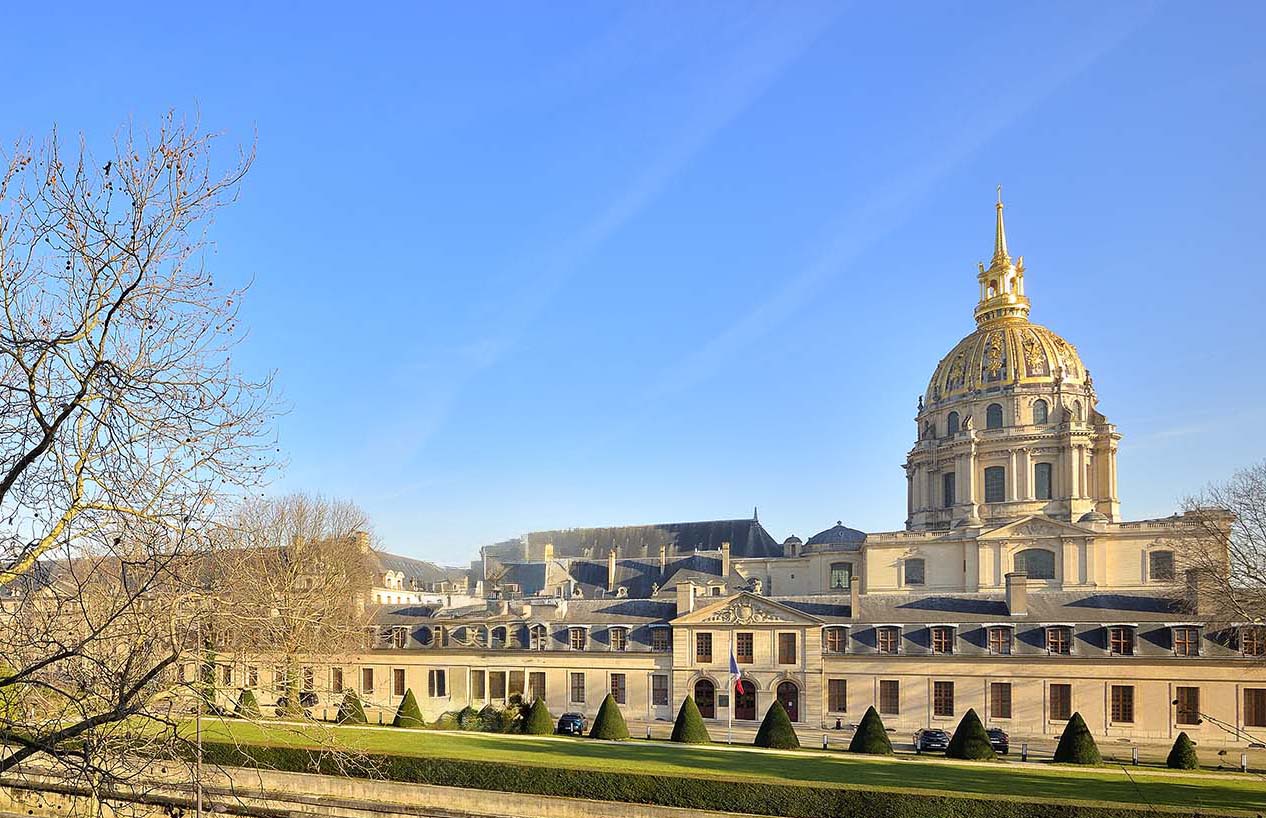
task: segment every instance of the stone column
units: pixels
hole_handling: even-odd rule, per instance
[[[1035,499],[1035,492],[1033,476],[1033,468],[1031,452],[1028,448],[1023,448],[1019,450],[1020,457],[1019,460],[1021,495],[1023,499],[1031,501]]]
[[[1007,481],[1007,493],[1006,500],[1013,501],[1020,499],[1018,477],[1018,452],[1013,448],[1009,453],[1009,459]]]

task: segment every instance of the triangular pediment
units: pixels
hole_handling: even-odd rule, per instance
[[[772,625],[821,624],[822,620],[770,599],[746,592],[735,595],[706,606],[672,620],[672,624],[698,624],[735,625]]]
[[[1040,515],[1033,515],[1008,523],[986,532],[982,532],[977,539],[984,540],[1056,537],[1077,537],[1094,536],[1094,531],[1076,525],[1059,521]]]

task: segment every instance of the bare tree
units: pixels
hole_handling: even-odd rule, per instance
[[[210,547],[217,504],[253,490],[274,462],[267,436],[273,413],[269,378],[247,378],[231,364],[241,291],[218,288],[206,266],[206,231],[216,211],[233,200],[253,154],[237,151],[222,164],[212,135],[169,114],[152,133],[124,126],[104,153],[94,154],[83,141],[68,151],[55,130],[42,143],[18,145],[0,177],[0,592],[0,695],[0,737],[12,750],[0,760],[0,772],[37,757],[100,781],[115,775],[118,750],[157,740],[147,716],[167,706],[171,669],[189,642],[200,608],[201,558]]]

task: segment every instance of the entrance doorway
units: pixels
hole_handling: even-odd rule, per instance
[[[798,705],[798,688],[793,682],[785,681],[778,685],[776,692],[777,700],[782,704],[788,715],[789,719],[793,722],[799,722]]]
[[[756,710],[756,704],[755,685],[750,681],[741,679],[736,688],[734,717],[738,720],[753,720],[757,719]]]
[[[706,719],[715,719],[715,685],[707,679],[701,679],[695,684],[694,693],[695,701],[702,717]]]

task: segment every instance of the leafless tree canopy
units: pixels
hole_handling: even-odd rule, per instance
[[[9,157],[0,180],[0,589],[4,595],[0,609],[0,738],[19,748],[0,762],[1,771],[36,755],[99,774],[111,742],[133,743],[139,734],[134,717],[163,696],[165,673],[187,643],[199,599],[195,566],[211,540],[213,516],[226,499],[248,493],[272,465],[270,384],[242,375],[231,363],[241,292],[218,288],[206,266],[206,231],[216,211],[232,201],[253,157],[236,150],[223,161],[213,135],[170,115],[153,132],[124,127],[104,153],[93,154],[82,141],[69,149],[55,130],[43,143],[19,145]]]
[[[1266,622],[1266,461],[1237,473],[1227,482],[1211,486],[1203,494],[1186,500],[1178,559],[1179,566],[1195,573],[1188,576],[1198,584],[1200,612],[1215,623],[1227,626]]]

